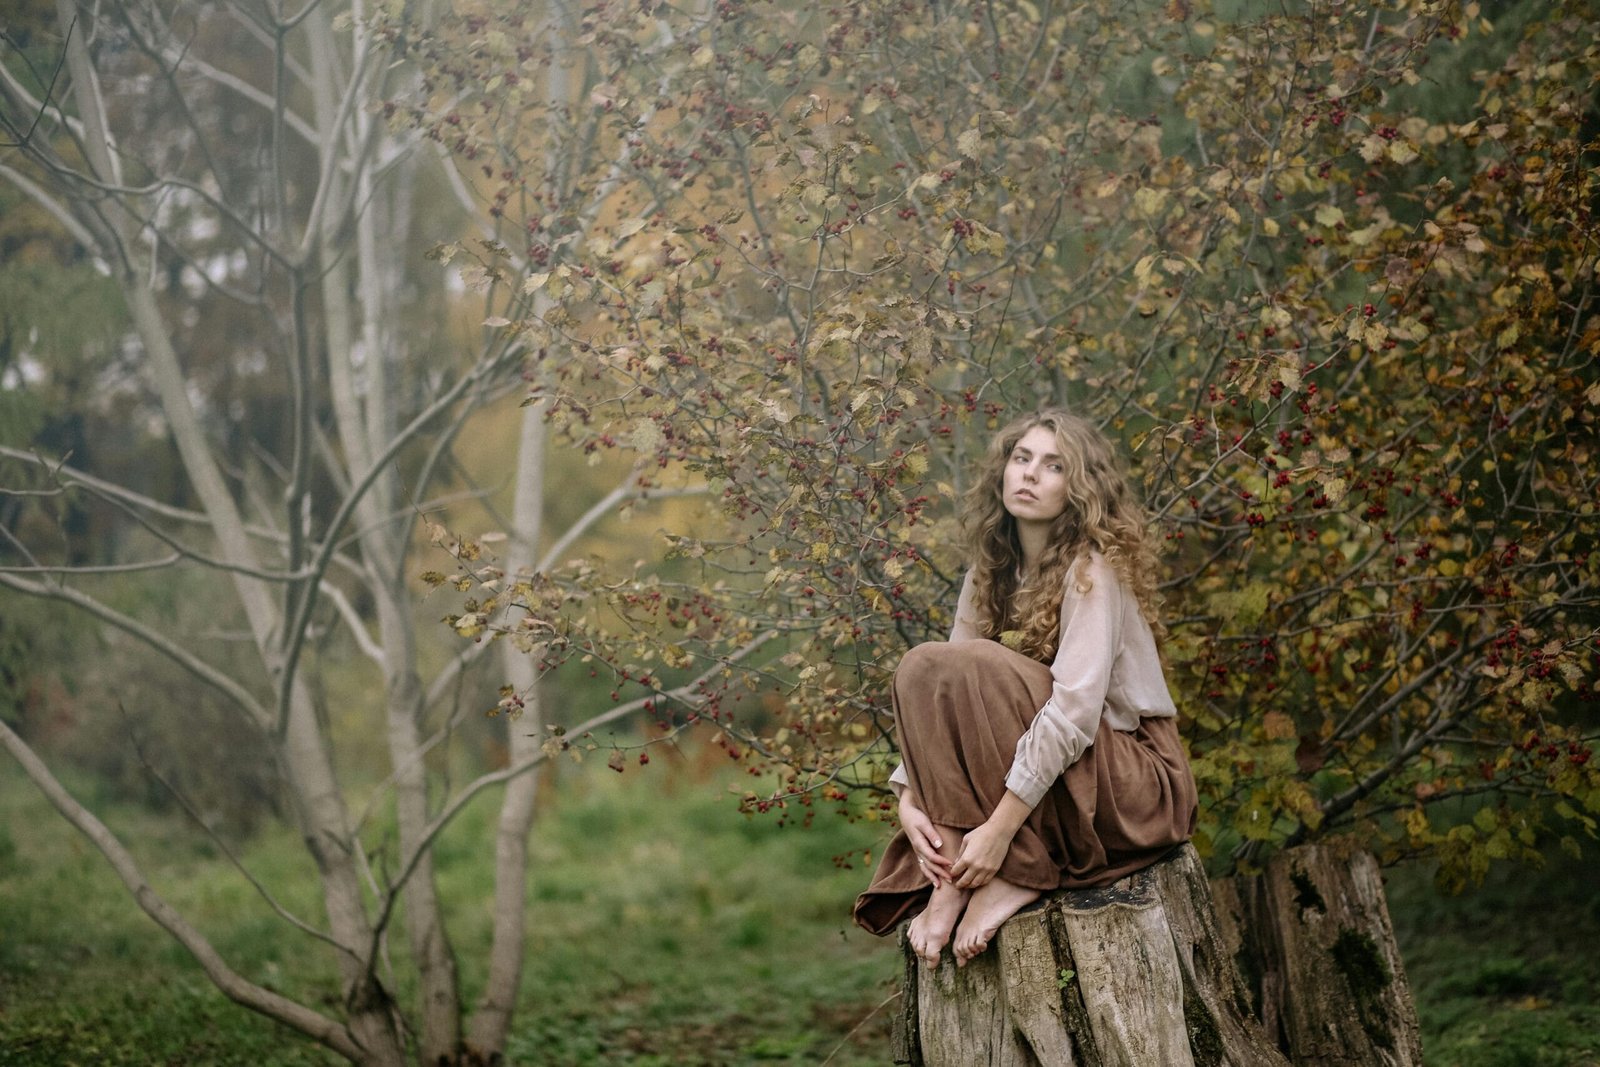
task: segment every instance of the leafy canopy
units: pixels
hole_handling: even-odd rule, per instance
[[[1595,831],[1596,450],[1594,88],[1600,60],[1581,4],[1548,5],[1510,31],[1493,28],[1474,3],[1256,5],[852,2],[823,7],[741,0],[681,8],[640,0],[587,4],[564,29],[575,48],[517,4],[479,4],[417,47],[429,71],[422,94],[393,104],[393,118],[443,142],[472,172],[504,228],[500,240],[440,250],[528,348],[532,393],[574,449],[635,456],[646,484],[704,483],[716,505],[696,528],[666,531],[673,560],[619,575],[584,562],[537,575],[503,576],[474,543],[449,536],[474,596],[450,621],[466,636],[515,639],[548,670],[574,657],[644,689],[665,728],[714,719],[729,750],[785,772],[780,792],[745,797],[760,810],[867,796],[886,813],[887,677],[906,646],[944,635],[960,569],[952,508],[975,455],[997,423],[1049,400],[1091,415],[1125,443],[1168,552],[1166,657],[1205,798],[1202,845],[1247,854],[1310,834],[1358,828],[1388,855],[1433,850],[1456,881],[1557,833],[1570,848]]]

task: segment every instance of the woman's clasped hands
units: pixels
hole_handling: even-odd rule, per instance
[[[903,791],[900,797],[899,814],[901,825],[918,859],[919,869],[934,887],[952,881],[951,869],[953,861],[939,852],[944,842],[931,820],[920,808],[911,797],[909,791]]]
[[[950,876],[958,889],[976,889],[992,881],[999,870],[1009,850],[1014,834],[990,821],[964,834],[958,858],[951,867]]]

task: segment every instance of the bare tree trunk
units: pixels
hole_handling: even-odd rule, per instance
[[[507,782],[496,830],[494,919],[487,980],[471,1021],[468,1041],[480,1055],[495,1056],[504,1052],[520,986],[525,944],[526,887],[528,868],[528,840],[534,817],[539,771],[537,767]],[[546,454],[545,404],[539,403],[523,409],[513,509],[513,529],[507,560],[507,574],[514,576],[538,560],[543,521],[543,495]],[[501,662],[508,684],[524,697],[522,715],[505,720],[509,764],[515,766],[529,760],[541,750],[542,708],[534,657],[519,651],[512,642],[501,642]]]
[[[393,321],[399,311],[394,272],[381,254],[378,233],[402,234],[406,229],[389,208],[398,188],[414,178],[414,165],[403,159],[390,168],[382,189],[375,189],[368,167],[356,173],[355,286],[367,387],[363,399],[354,390],[351,365],[356,329],[348,288],[352,280],[342,248],[335,246],[344,219],[328,216],[317,245],[324,266],[325,342],[339,438],[351,484],[362,480],[396,430],[391,365],[399,359]],[[408,524],[394,516],[399,474],[391,463],[378,473],[356,510],[366,580],[375,601],[385,685],[386,730],[395,796],[397,836],[402,856],[414,853],[429,824],[427,768],[421,750],[425,693],[416,670],[416,636],[403,570],[407,547],[400,539]],[[420,987],[419,1041],[424,1063],[453,1062],[460,1048],[461,1010],[457,967],[438,897],[431,850],[424,849],[401,892],[403,920]],[[312,65],[317,122],[325,152],[338,156],[343,141],[380,155],[387,138],[373,140],[372,118],[359,108],[350,113],[348,129],[338,127],[340,72],[328,10],[313,12]]]
[[[496,830],[494,918],[486,982],[469,1024],[469,1045],[476,1053],[495,1060],[503,1056],[520,989],[526,934],[528,841],[534,819],[536,798],[542,768],[535,762],[531,770],[507,781]],[[509,581],[535,565],[540,558],[544,519],[544,478],[547,461],[547,405],[541,401],[522,409],[512,519],[506,568]],[[536,658],[518,649],[513,642],[501,642],[500,659],[506,682],[523,700],[522,714],[505,719],[508,764],[514,767],[532,762],[541,750],[544,719]],[[548,104],[558,105],[570,98],[572,87],[565,63],[557,61],[547,68],[543,89]],[[553,8],[547,18],[547,32],[563,40],[570,35],[561,8]],[[541,306],[545,298],[541,294],[534,299]]]
[[[280,753],[300,831],[320,871],[331,934],[343,949],[338,958],[349,1004],[350,1027],[374,1063],[403,1062],[403,1053],[393,1023],[388,994],[381,989],[365,956],[374,931],[364,906],[349,817],[311,697],[302,680],[281,678],[281,618],[263,582],[236,571],[233,579],[262,658],[281,684],[289,687]],[[239,568],[259,568],[241,520],[198,427],[176,355],[162,325],[150,291],[123,272],[123,290],[145,349],[185,468],[215,531],[226,560]]]
[[[391,1011],[392,1005],[364,957],[374,931],[364,906],[348,814],[309,692],[298,678],[284,678],[283,621],[267,585],[247,572],[260,569],[241,517],[201,430],[178,357],[151,292],[127,257],[139,244],[141,223],[113,196],[106,207],[106,218],[118,247],[101,250],[113,267],[149,361],[153,380],[187,475],[216,536],[222,557],[233,568],[232,579],[266,670],[284,694],[285,721],[259,725],[282,738],[280,754],[302,835],[320,871],[331,936],[342,949],[337,956],[344,983],[348,1026],[367,1063],[403,1064],[404,1053]],[[57,0],[58,21],[66,39],[72,90],[86,129],[85,146],[88,164],[99,180],[114,187],[122,184],[115,147],[82,32],[73,32],[79,14],[71,0]]]
[[[1229,951],[1239,962],[1256,1008],[1270,1036],[1303,1067],[1412,1067],[1422,1062],[1418,1021],[1387,910],[1380,871],[1374,857],[1346,840],[1307,844],[1272,856],[1261,874],[1227,879],[1216,885],[1220,925]]]

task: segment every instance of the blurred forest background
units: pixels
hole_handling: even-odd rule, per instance
[[[0,29],[0,728],[0,1064],[463,1061],[498,1053],[511,1063],[884,1063],[898,955],[848,926],[848,907],[887,836],[885,677],[903,648],[944,632],[959,570],[953,501],[990,428],[1048,397],[1094,416],[1124,443],[1168,546],[1169,669],[1206,799],[1200,843],[1218,873],[1316,833],[1356,833],[1383,858],[1432,1064],[1600,1064],[1600,964],[1575,948],[1597,933],[1596,556],[1600,323],[1595,314],[1598,16],[1589,3],[1003,4],[588,4],[15,2]]]

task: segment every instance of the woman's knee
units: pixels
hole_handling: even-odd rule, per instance
[[[989,664],[998,656],[1004,657],[1009,652],[1002,646],[989,640],[962,640],[953,642],[934,641],[916,645],[905,653],[896,671],[896,682],[927,681],[939,678],[964,676]]]
[[[896,683],[921,682],[946,674],[952,663],[952,652],[960,643],[933,641],[914,646],[904,654],[895,672]]]

